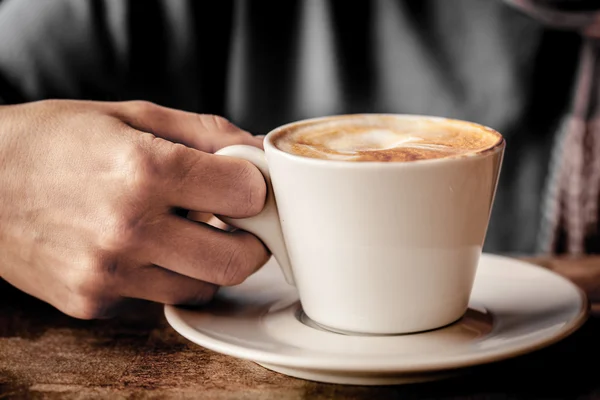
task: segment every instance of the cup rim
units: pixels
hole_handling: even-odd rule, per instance
[[[300,162],[314,165],[343,167],[374,168],[396,168],[400,167],[405,168],[414,166],[442,164],[484,157],[503,150],[505,146],[506,141],[502,134],[490,127],[474,122],[452,118],[422,114],[380,113],[352,113],[348,114],[338,114],[304,119],[288,123],[275,128],[266,134],[263,145],[265,150],[268,150],[280,155],[292,161]],[[450,122],[467,125],[480,130],[484,130],[497,136],[498,140],[493,144],[488,147],[466,154],[461,154],[447,157],[430,159],[424,159],[409,161],[361,161],[335,160],[307,157],[285,152],[274,145],[271,139],[276,135],[283,130],[288,129],[295,126],[314,123],[321,121],[333,119],[356,118],[362,116],[388,116]]]

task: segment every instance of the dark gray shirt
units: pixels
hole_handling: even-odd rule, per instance
[[[365,112],[431,114],[475,121],[497,129],[508,139],[505,159],[485,249],[492,252],[533,253],[540,222],[542,196],[554,134],[561,117],[567,112],[577,65],[580,38],[574,33],[553,31],[498,0],[355,0],[220,1],[166,0],[3,0],[0,4],[0,96],[6,104],[52,98],[111,100],[145,99],[167,106],[198,112],[221,114],[251,132],[265,133],[278,125],[298,119],[331,114]]]

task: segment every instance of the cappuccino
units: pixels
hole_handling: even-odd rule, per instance
[[[217,154],[244,159],[254,164],[263,174],[269,192],[261,214],[245,219],[224,218],[224,222],[255,234],[269,248],[280,265],[287,282],[297,287],[302,309],[315,324],[335,332],[359,334],[402,334],[435,329],[457,321],[466,312],[488,224],[505,147],[503,138],[493,130],[473,123],[436,117],[381,114],[358,114],[299,121],[275,129],[266,135],[263,151],[253,146],[235,145],[219,150]]]
[[[477,124],[450,119],[395,115],[363,114],[330,117],[308,120],[301,124],[295,124],[288,128],[284,127],[273,136],[272,142],[275,147],[287,153],[312,158],[331,160],[401,162],[462,156],[478,153],[494,147],[502,141],[501,135],[493,130]]]

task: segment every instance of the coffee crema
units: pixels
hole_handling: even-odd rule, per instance
[[[305,157],[329,160],[403,162],[471,155],[490,149],[502,141],[501,135],[492,129],[470,122],[449,119],[414,116],[369,114],[338,116],[310,120],[284,127],[273,135],[272,142],[275,147],[287,153]]]

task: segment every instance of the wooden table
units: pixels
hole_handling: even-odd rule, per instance
[[[191,343],[181,337],[167,325],[159,305],[147,304],[140,310],[112,320],[94,321],[75,320],[1,282],[0,287],[0,399],[9,398],[136,398],[277,399],[373,399],[380,398],[507,399],[600,399],[600,318],[592,316],[578,332],[558,344],[523,357],[471,369],[460,377],[433,383],[388,387],[363,387],[322,384],[291,378],[266,370],[252,363],[214,353]],[[537,259],[533,261],[566,275],[584,287],[594,302],[600,296],[600,258],[586,258],[579,260]]]

